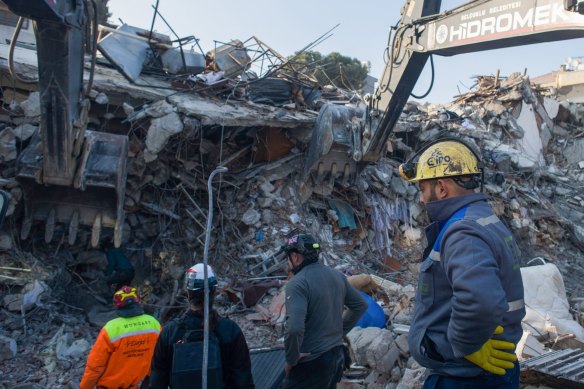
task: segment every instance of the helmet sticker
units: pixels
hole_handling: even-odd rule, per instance
[[[204,263],[199,263],[185,270],[185,285],[186,289],[191,290],[198,290],[204,288],[205,268]],[[209,288],[217,285],[217,280],[214,271],[211,266],[207,265],[207,275]]]
[[[124,286],[116,292],[113,297],[113,303],[117,308],[121,308],[131,303],[140,303],[140,297],[138,292],[136,288],[128,286]]]
[[[448,155],[444,156],[441,150],[437,149],[435,149],[427,160],[426,162],[429,167],[436,167],[443,164],[449,164],[452,160],[452,158]]]

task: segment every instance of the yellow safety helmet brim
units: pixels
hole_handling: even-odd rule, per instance
[[[410,182],[417,182],[423,180],[469,175],[476,175],[480,174],[480,163],[477,157],[469,147],[462,143],[457,141],[443,141],[431,145],[421,154],[414,166],[410,166],[410,173],[401,164],[400,169],[400,175]],[[411,177],[415,170],[415,177]]]

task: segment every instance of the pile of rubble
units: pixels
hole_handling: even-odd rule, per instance
[[[566,303],[582,325],[584,317],[579,279],[584,276],[584,146],[583,107],[545,97],[520,73],[505,79],[479,77],[477,88],[444,107],[408,103],[387,145],[393,152],[361,171],[354,184],[335,183],[325,190],[303,180],[304,158],[320,108],[327,97],[343,104],[356,95],[330,87],[323,90],[309,78],[290,71],[289,63],[257,38],[213,49],[205,58],[189,57],[199,67],[172,71],[172,51],[161,67],[157,60],[137,69],[119,62],[115,50],[127,43],[115,34],[102,44],[106,59],[94,70],[90,127],[129,136],[128,174],[125,201],[124,249],[136,267],[136,284],[142,291],[148,310],[164,320],[185,305],[179,288],[185,267],[202,259],[208,212],[207,178],[216,166],[226,166],[230,171],[216,179],[210,261],[221,276],[219,310],[237,319],[252,347],[273,346],[281,342],[286,261],[279,249],[286,235],[297,228],[315,235],[323,247],[322,261],[348,274],[376,274],[377,295],[392,322],[387,329],[355,329],[351,335],[355,364],[346,387],[389,388],[414,388],[424,370],[410,359],[406,341],[427,217],[417,202],[417,188],[401,180],[396,167],[424,142],[444,134],[459,137],[478,145],[486,166],[485,189],[498,215],[508,224],[523,249],[523,265],[537,256],[555,265],[564,278]],[[0,59],[4,102],[0,116],[0,187],[11,194],[7,222],[0,232],[0,293],[2,298],[0,344],[0,383],[34,383],[41,387],[74,386],[83,371],[86,355],[100,325],[110,316],[99,284],[101,254],[91,247],[91,229],[80,230],[74,244],[67,244],[67,226],[57,226],[52,242],[45,242],[42,224],[35,225],[28,240],[20,239],[23,193],[16,175],[16,160],[38,128],[40,112],[38,92],[29,84],[7,82],[7,60]],[[17,70],[25,77],[34,78],[35,67],[23,59]],[[260,62],[269,58],[270,68],[252,75],[247,64]],[[138,52],[148,52],[147,42]],[[248,52],[261,53],[252,59]]]

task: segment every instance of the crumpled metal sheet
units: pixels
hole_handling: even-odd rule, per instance
[[[134,82],[139,76],[141,72],[148,55],[149,46],[147,41],[132,38],[122,34],[110,33],[98,42],[98,49],[129,81]],[[137,32],[145,30],[124,24],[116,30],[128,34],[137,34]]]
[[[194,52],[193,50],[184,50],[182,51],[178,48],[173,48],[164,52],[161,57],[163,67],[171,74],[196,74],[200,73],[205,69],[206,63],[205,58],[202,54]],[[184,57],[184,63],[183,60],[183,55]]]
[[[226,78],[233,78],[242,74],[247,70],[251,62],[251,59],[247,53],[247,51],[243,44],[240,40],[234,40],[226,44],[218,47],[214,50],[207,52],[207,67],[215,71],[223,71]]]
[[[292,80],[276,77],[269,77],[251,81],[248,90],[250,101],[260,104],[266,104],[276,106],[281,106],[292,102],[296,102],[303,105],[309,105],[322,95],[318,86],[312,87],[301,85]]]

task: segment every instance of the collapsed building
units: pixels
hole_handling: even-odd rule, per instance
[[[527,298],[526,334],[520,352],[524,359],[525,379],[583,382],[573,363],[581,364],[584,316],[580,278],[584,275],[584,129],[582,105],[554,99],[552,92],[535,87],[526,75],[516,74],[506,77],[480,76],[474,89],[445,106],[408,102],[394,130],[384,157],[358,171],[354,177],[319,179],[306,172],[305,159],[320,109],[326,104],[348,104],[363,99],[358,93],[319,84],[295,69],[293,64],[257,38],[230,42],[203,54],[173,48],[169,38],[124,25],[100,39],[101,56],[92,76],[90,128],[129,137],[122,248],[136,265],[136,282],[148,310],[164,321],[185,307],[181,292],[184,269],[203,258],[209,199],[206,180],[218,165],[230,170],[213,181],[215,214],[211,228],[210,262],[221,275],[219,309],[239,322],[252,348],[279,346],[284,313],[285,260],[279,249],[286,235],[297,229],[313,234],[321,241],[323,262],[349,275],[371,274],[376,296],[391,319],[386,329],[355,329],[350,335],[355,363],[344,381],[345,387],[406,388],[417,386],[424,370],[409,357],[407,337],[427,216],[417,201],[417,188],[400,179],[396,167],[424,142],[444,134],[467,139],[481,150],[486,167],[485,189],[498,216],[509,226],[521,247]],[[69,226],[58,222],[48,235],[46,221],[37,221],[23,232],[24,192],[17,175],[17,160],[35,139],[41,112],[36,84],[11,79],[6,53],[1,53],[0,64],[3,103],[0,118],[0,187],[11,195],[7,220],[0,233],[0,291],[2,299],[0,342],[0,382],[10,385],[24,382],[41,387],[75,387],[83,371],[86,356],[98,329],[112,314],[101,288],[99,264],[103,255],[94,247],[92,227],[77,229],[73,240]],[[19,47],[15,52],[15,69],[22,80],[36,80],[35,52]],[[570,358],[554,368],[531,360],[557,352]],[[544,284],[543,280],[553,280],[545,290],[558,292],[551,303],[528,288]],[[152,52],[148,39],[155,39],[157,50]],[[111,232],[104,230],[100,239],[106,239]]]

